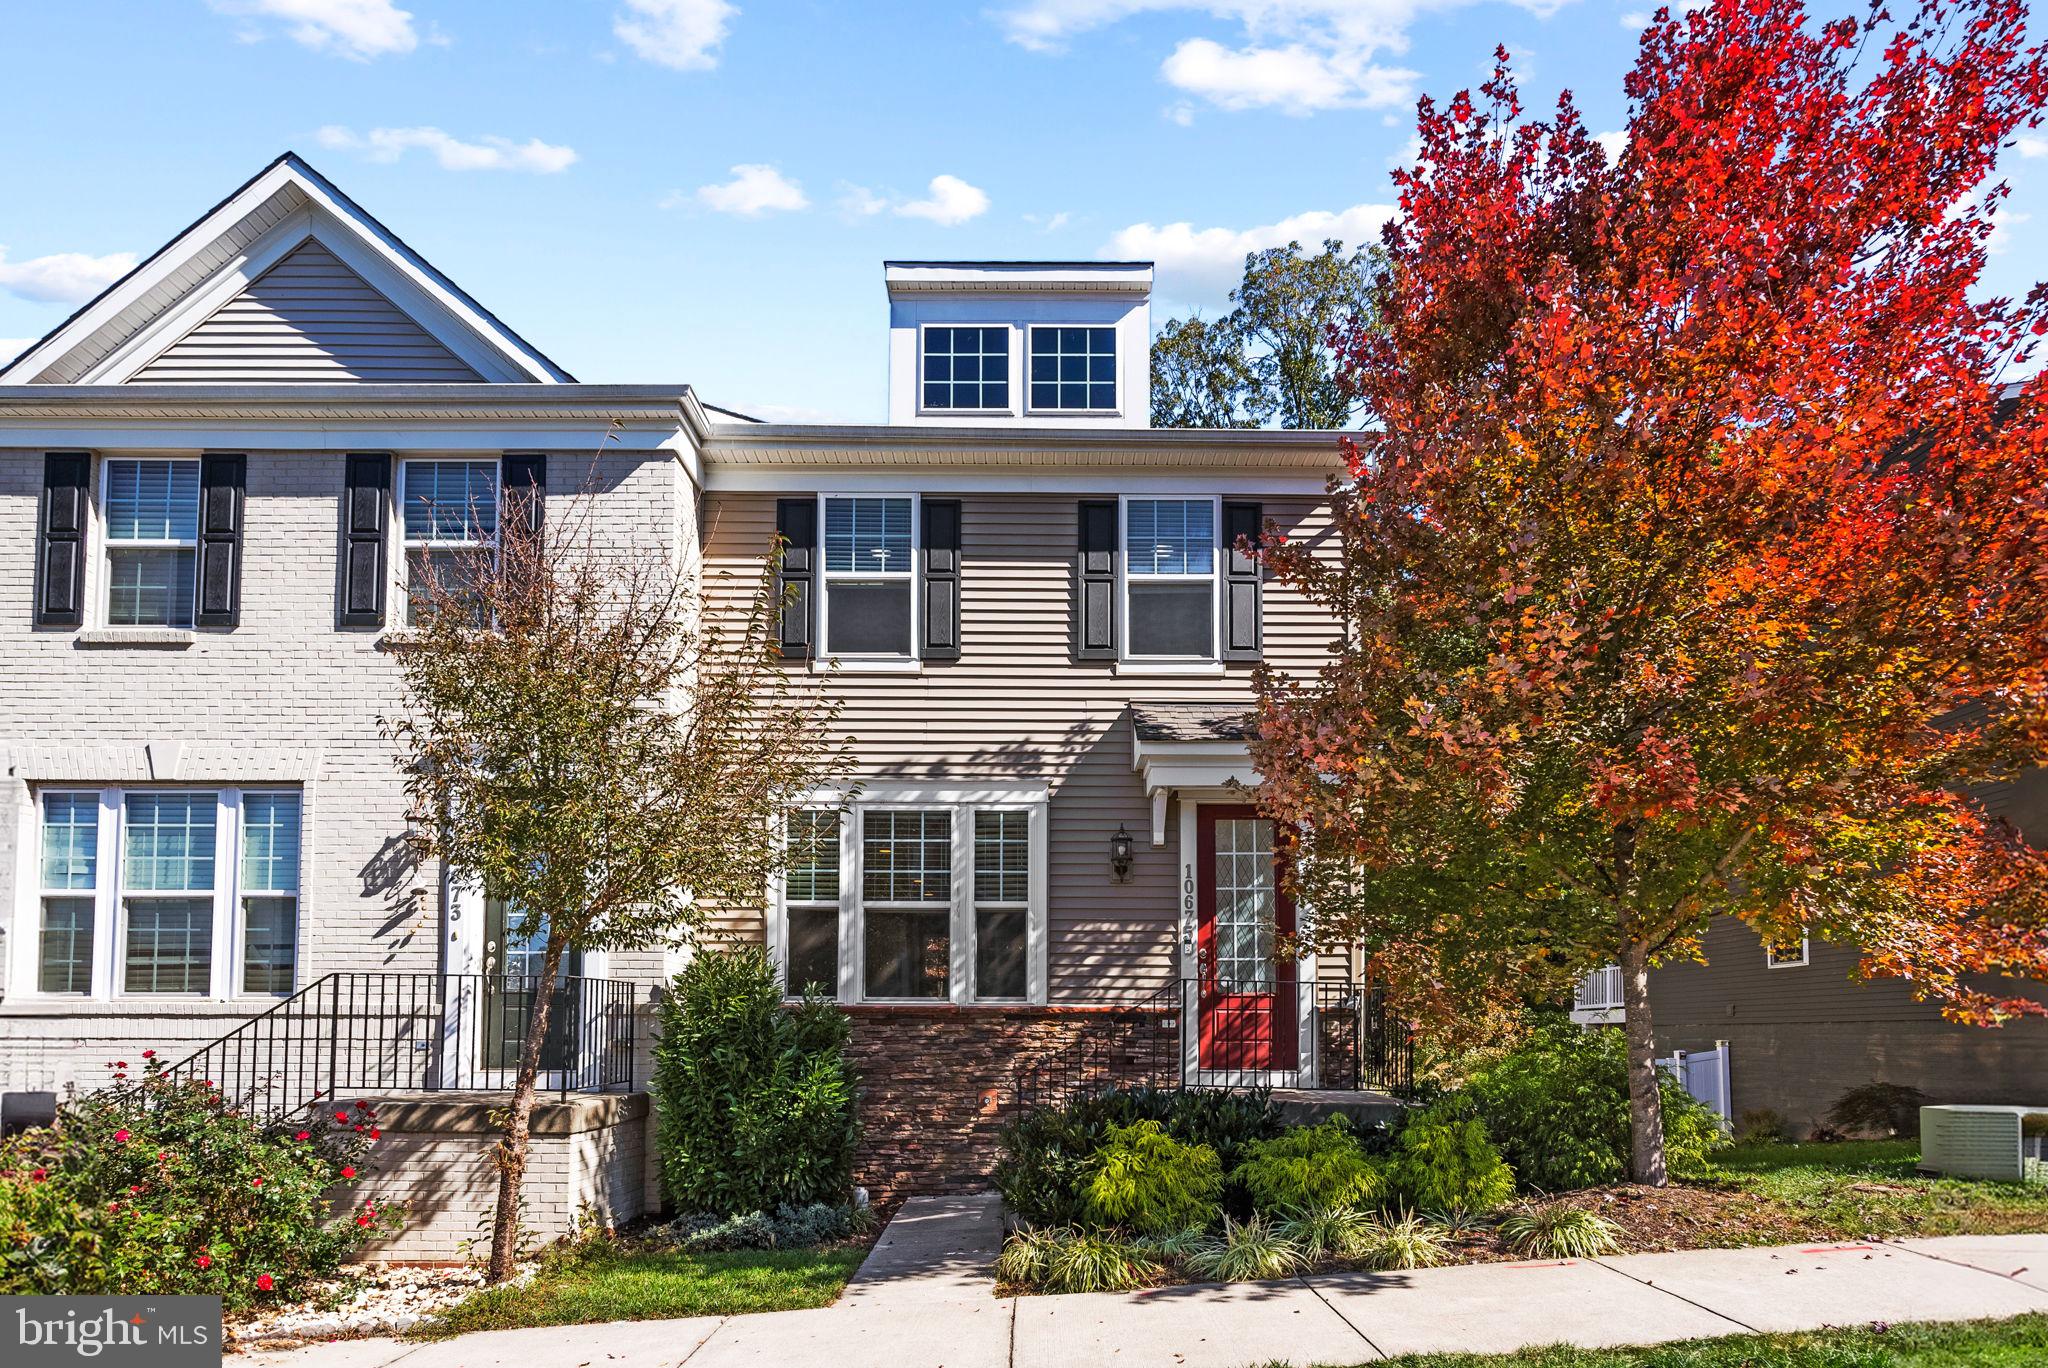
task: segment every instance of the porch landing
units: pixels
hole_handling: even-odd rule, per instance
[[[1361,1127],[1394,1122],[1408,1105],[1389,1093],[1369,1090],[1335,1090],[1276,1088],[1271,1091],[1270,1098],[1286,1121],[1292,1124],[1314,1125],[1339,1115]]]

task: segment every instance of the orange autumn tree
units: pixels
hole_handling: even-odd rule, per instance
[[[1652,964],[1693,953],[1711,917],[1733,913],[1770,943],[1807,933],[1859,947],[1864,975],[1900,977],[1956,1020],[1990,1025],[2042,1009],[2016,980],[2048,977],[2044,859],[1966,793],[2048,760],[2048,511],[2041,383],[2002,401],[2001,380],[2048,326],[2048,292],[2021,301],[1976,297],[2002,187],[1992,178],[1998,153],[2040,118],[2048,81],[2016,0],[1971,0],[1820,22],[1796,0],[1715,0],[1648,28],[1628,82],[1627,139],[1613,158],[1587,132],[1568,94],[1547,122],[1525,118],[1504,62],[1479,96],[1420,106],[1420,153],[1386,237],[1374,328],[1349,339],[1349,377],[1379,429],[1349,449],[1327,544],[1268,547],[1271,568],[1346,622],[1346,640],[1313,676],[1261,675],[1256,753],[1263,806],[1302,834],[1293,876],[1324,941],[1378,946],[1376,968],[1410,1010],[1450,1023],[1511,998],[1559,1000],[1589,967],[1623,966],[1635,1179],[1666,1181],[1647,980]]]

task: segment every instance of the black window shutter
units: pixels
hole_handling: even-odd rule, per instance
[[[1086,500],[1079,502],[1074,614],[1075,624],[1074,657],[1081,660],[1114,659],[1117,653],[1116,608],[1116,577],[1118,542],[1118,506],[1116,500]]]
[[[194,621],[200,627],[234,627],[239,625],[239,614],[243,531],[245,515],[247,457],[241,454],[203,453],[200,466],[200,512],[198,558],[198,600]]]
[[[543,523],[546,488],[546,456],[541,454],[505,455],[501,461],[501,528],[519,533],[538,533]]]
[[[1240,538],[1257,547],[1263,528],[1262,506],[1258,503],[1226,502],[1222,505],[1225,609],[1223,661],[1256,661],[1262,657],[1261,588],[1261,568],[1257,557],[1239,546]]]
[[[84,544],[91,458],[86,452],[47,453],[39,521],[39,571],[36,590],[35,624],[47,626],[80,626],[83,621]]]
[[[961,501],[954,499],[926,499],[922,500],[924,566],[924,629],[920,652],[922,659],[947,661],[960,659]]]
[[[389,454],[350,454],[346,459],[346,480],[343,504],[344,540],[340,621],[343,626],[383,626],[388,573],[386,565],[392,465]]]
[[[776,586],[780,608],[778,640],[784,658],[794,660],[809,660],[813,654],[815,613],[814,585],[817,541],[817,501],[813,498],[778,499],[776,507],[776,528],[782,551]]]

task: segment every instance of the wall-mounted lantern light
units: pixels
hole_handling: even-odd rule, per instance
[[[1134,860],[1134,840],[1121,822],[1118,829],[1110,839],[1110,862],[1114,881],[1120,883],[1129,882]]]

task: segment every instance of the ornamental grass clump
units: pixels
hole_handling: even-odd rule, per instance
[[[1526,1257],[1585,1258],[1617,1252],[1620,1248],[1620,1227],[1593,1212],[1558,1202],[1539,1203],[1510,1214],[1499,1223],[1498,1232],[1510,1251]]]
[[[31,1130],[0,1143],[0,1295],[218,1295],[229,1308],[294,1299],[353,1259],[368,1242],[395,1229],[403,1217],[399,1205],[358,1192],[379,1128],[365,1103],[338,1104],[309,1116],[264,1123],[226,1104],[210,1081],[169,1078],[154,1051],[144,1051],[139,1076],[122,1061],[114,1064],[116,1088],[64,1103],[51,1127]]]
[[[1300,1248],[1282,1234],[1279,1227],[1265,1216],[1255,1215],[1241,1223],[1225,1218],[1222,1236],[1206,1242],[1185,1260],[1190,1270],[1203,1277],[1222,1282],[1277,1278],[1291,1275],[1307,1266],[1308,1258]]]
[[[1280,1222],[1277,1230],[1281,1237],[1297,1247],[1310,1262],[1319,1262],[1328,1258],[1354,1258],[1364,1246],[1376,1221],[1372,1213],[1351,1206],[1312,1207]]]
[[[1163,1266],[1140,1248],[1115,1236],[1093,1231],[1067,1231],[1057,1235],[1047,1256],[1041,1284],[1044,1290],[1053,1293],[1075,1293],[1125,1291],[1148,1285],[1164,1273]]]
[[[1362,1235],[1353,1257],[1370,1269],[1378,1271],[1403,1270],[1438,1266],[1449,1261],[1448,1238],[1444,1231],[1411,1212],[1394,1217],[1375,1220]]]

